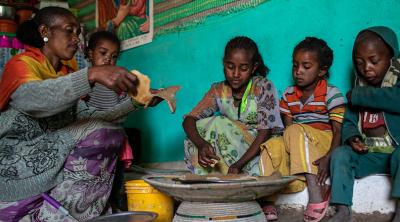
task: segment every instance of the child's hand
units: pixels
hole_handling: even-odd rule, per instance
[[[237,162],[233,164],[229,167],[228,172],[228,174],[238,174],[242,171],[242,167],[244,166],[241,165],[237,163],[239,162]]]
[[[330,165],[330,155],[328,154],[324,156],[313,162],[314,165],[318,166],[317,180],[317,184],[320,186],[322,186],[324,185],[326,180],[330,173],[329,167]]]
[[[349,142],[354,151],[360,153],[364,153],[368,152],[368,149],[367,148],[360,139],[360,138],[356,136],[351,138],[350,137]]]
[[[220,158],[216,155],[213,147],[209,143],[205,143],[204,145],[198,147],[198,163],[203,167],[208,167],[212,165],[210,164],[214,164],[214,163],[213,159],[220,160]]]

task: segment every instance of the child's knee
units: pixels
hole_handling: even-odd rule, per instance
[[[294,135],[303,134],[304,130],[303,126],[300,124],[293,124],[289,126],[284,130],[284,137],[286,137],[290,135]]]
[[[280,136],[276,137],[273,137],[269,139],[260,145],[260,147],[263,151],[263,149],[268,149],[273,147],[277,147],[278,145],[278,147],[282,146],[283,142],[283,138]]]

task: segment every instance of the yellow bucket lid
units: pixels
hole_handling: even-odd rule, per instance
[[[159,193],[161,194],[158,190],[154,188],[143,180],[130,180],[125,183],[125,189],[126,193]]]
[[[151,187],[151,185],[150,185],[143,180],[129,180],[131,181],[127,181],[125,184],[126,187]]]

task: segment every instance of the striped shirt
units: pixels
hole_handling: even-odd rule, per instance
[[[96,83],[94,87],[92,88],[92,92],[89,93],[87,98],[85,98],[87,105],[90,106],[94,107],[100,110],[106,110],[112,108],[123,101],[129,98],[126,93],[119,95],[115,92],[110,89],[109,89],[103,85]]]
[[[335,87],[327,84],[327,80],[320,80],[315,89],[313,95],[310,96],[304,104],[301,101],[302,92],[297,86],[289,86],[284,92],[280,102],[280,112],[285,115],[292,117],[294,123],[306,124],[317,129],[324,130],[331,130],[331,120],[342,123],[345,109],[344,106],[345,103],[344,98],[340,91]]]

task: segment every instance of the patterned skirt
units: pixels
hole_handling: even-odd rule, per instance
[[[81,140],[69,155],[64,166],[64,181],[48,191],[48,194],[59,202],[75,218],[80,221],[85,221],[97,216],[104,212],[106,207],[107,201],[111,191],[116,163],[119,151],[124,141],[125,135],[122,129],[99,129],[88,135],[85,139]],[[0,221],[70,221],[68,217],[59,212],[39,195],[14,202],[0,202]]]
[[[204,168],[198,164],[198,151],[195,145],[188,139],[184,140],[185,152],[185,161],[189,169],[195,174],[204,175],[217,172],[227,174],[229,166],[233,164],[240,159],[247,150],[253,141],[257,132],[256,130],[248,130],[244,124],[236,121],[233,121],[226,117],[222,116],[214,116],[196,121],[198,131],[202,138],[209,142],[214,147],[216,155],[221,158],[215,167],[210,167]],[[255,176],[260,175],[260,171],[258,163],[259,161],[259,155],[250,161],[243,167],[242,172]]]

